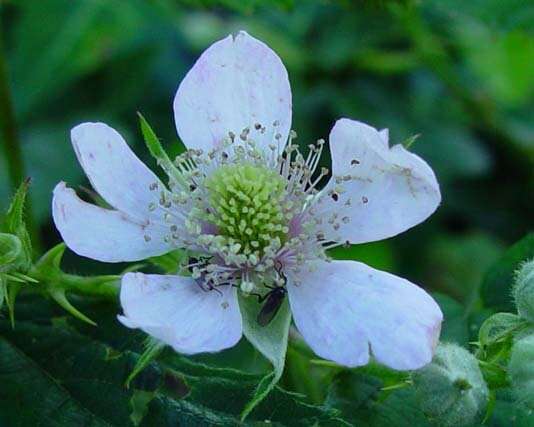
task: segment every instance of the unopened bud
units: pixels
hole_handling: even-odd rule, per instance
[[[512,348],[510,360],[508,367],[509,380],[512,386],[512,390],[515,397],[520,404],[524,405],[530,409],[534,409],[534,335],[529,335],[515,342]]]
[[[465,349],[453,344],[443,344],[438,347],[432,363],[413,373],[413,380],[417,396],[423,411],[436,425],[447,427],[467,426],[472,425],[482,418],[487,401],[489,392],[475,357]]]
[[[534,322],[534,260],[529,261],[524,263],[516,274],[515,284],[513,290],[513,295],[518,313],[523,318],[531,322]]]

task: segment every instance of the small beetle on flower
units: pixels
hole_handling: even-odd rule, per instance
[[[371,355],[379,362],[398,370],[416,369],[430,362],[440,333],[442,314],[434,300],[422,289],[404,279],[373,269],[359,262],[330,260],[325,251],[339,245],[364,243],[392,237],[420,223],[433,213],[442,199],[433,170],[420,158],[398,145],[389,148],[387,130],[379,131],[356,120],[339,119],[329,135],[332,170],[317,167],[326,141],[318,140],[304,156],[294,142],[295,134],[291,130],[291,93],[287,73],[279,57],[268,46],[243,32],[214,43],[202,55],[179,86],[173,105],[177,132],[188,149],[171,164],[162,164],[170,179],[167,186],[137,158],[117,131],[102,123],[85,123],[73,128],[71,135],[77,157],[95,190],[114,208],[109,210],[82,201],[62,182],[54,189],[53,218],[66,244],[77,254],[105,262],[137,261],[181,248],[193,254],[186,266],[191,275],[151,275],[131,272],[123,276],[120,299],[124,314],[118,319],[129,328],[139,328],[184,354],[218,351],[235,345],[242,337],[243,327],[238,298],[239,291],[264,304],[257,321],[268,324],[287,293],[295,325],[311,348],[322,357],[350,367],[367,364]],[[317,185],[330,175],[329,181],[322,189]]]

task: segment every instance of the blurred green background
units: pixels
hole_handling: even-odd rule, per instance
[[[27,176],[33,177],[31,197],[44,248],[60,240],[50,221],[51,189],[59,181],[88,186],[69,142],[69,129],[82,121],[104,121],[121,131],[140,156],[152,164],[142,143],[135,113],[142,110],[170,150],[177,138],[172,117],[172,100],[178,84],[203,49],[229,33],[243,28],[270,45],[280,56],[288,69],[293,91],[293,124],[302,145],[327,136],[335,120],[343,116],[362,120],[378,128],[389,127],[392,143],[398,143],[415,134],[422,134],[411,148],[432,165],[442,186],[443,202],[437,214],[424,224],[393,240],[354,248],[338,256],[361,258],[373,265],[405,276],[430,288],[464,300],[482,272],[506,245],[520,238],[534,223],[534,2],[525,0],[426,1],[422,2],[279,1],[181,1],[28,0],[3,2],[1,12],[3,47]],[[5,158],[0,156],[0,209],[5,209],[11,192]],[[72,268],[83,269],[93,265],[74,259]]]
[[[421,135],[411,148],[432,166],[442,187],[443,202],[437,213],[422,225],[389,241],[336,250],[336,257],[357,259],[408,278],[435,293],[447,317],[442,338],[467,345],[470,333],[476,333],[480,319],[488,316],[477,289],[486,270],[503,252],[505,248],[534,228],[534,2],[529,0],[330,1],[282,0],[262,1],[218,0],[110,0],[28,0],[0,2],[2,50],[27,177],[32,176],[31,202],[42,250],[61,240],[50,219],[51,190],[62,179],[72,185],[89,187],[70,145],[69,130],[83,121],[104,121],[120,131],[143,160],[155,167],[142,143],[135,111],[141,111],[154,127],[170,152],[178,147],[172,112],[172,99],[180,81],[202,51],[214,41],[242,28],[268,44],[280,55],[288,70],[293,92],[293,127],[298,133],[302,145],[327,136],[337,117],[355,118],[379,128],[389,127],[391,143],[400,143],[416,133]],[[325,392],[315,381],[303,381],[310,371],[307,359],[290,345],[283,387],[304,393],[313,401],[322,402]],[[269,367],[246,343],[236,348],[215,356],[198,357],[218,365],[232,364],[256,373]],[[67,254],[66,271],[96,274],[118,271],[125,266],[99,264]],[[0,210],[6,209],[13,186],[4,149],[0,154]],[[106,322],[116,322],[114,306]],[[8,99],[3,95],[0,103],[4,114]]]

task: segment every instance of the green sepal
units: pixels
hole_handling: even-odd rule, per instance
[[[409,137],[405,140],[402,142],[402,146],[407,150],[420,138],[421,134],[416,134]]]
[[[179,185],[186,186],[187,184],[183,176],[173,163],[163,148],[157,136],[147,121],[139,111],[138,114],[140,122],[141,131],[143,135],[145,143],[150,153],[173,182]]]
[[[32,247],[30,237],[24,221],[24,208],[30,180],[25,180],[19,187],[16,192],[9,207],[4,219],[3,230],[4,232],[16,235],[20,240],[22,247],[21,265],[18,267],[25,271],[31,267],[32,253]]]
[[[163,350],[165,348],[166,344],[162,342],[151,337],[148,337],[145,342],[145,349],[137,361],[136,365],[132,371],[129,375],[125,383],[125,387],[129,388],[131,381],[143,370],[147,367],[149,363],[153,361]]]
[[[481,349],[487,349],[491,346],[505,342],[508,339],[515,333],[527,326],[529,324],[523,319],[517,315],[510,313],[496,313],[484,321],[479,330],[479,341]]]
[[[291,314],[287,297],[283,302],[278,312],[271,322],[265,326],[260,326],[257,321],[257,317],[262,305],[258,303],[257,299],[252,296],[243,296],[240,292],[239,299],[239,303],[243,321],[243,332],[245,336],[252,345],[272,363],[273,367],[273,371],[263,377],[256,388],[252,397],[243,410],[241,415],[242,422],[253,410],[272,390],[281,378],[284,368],[287,349],[289,329],[291,321]]]
[[[11,327],[14,328],[15,326],[15,301],[18,294],[23,284],[16,282],[12,283],[6,284],[5,300],[8,310]]]

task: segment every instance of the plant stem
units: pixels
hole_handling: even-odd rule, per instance
[[[61,273],[53,282],[58,285],[67,292],[71,292],[79,295],[97,297],[107,300],[116,301],[118,298],[120,287],[120,277],[111,275],[107,276],[82,277],[65,273]]]

